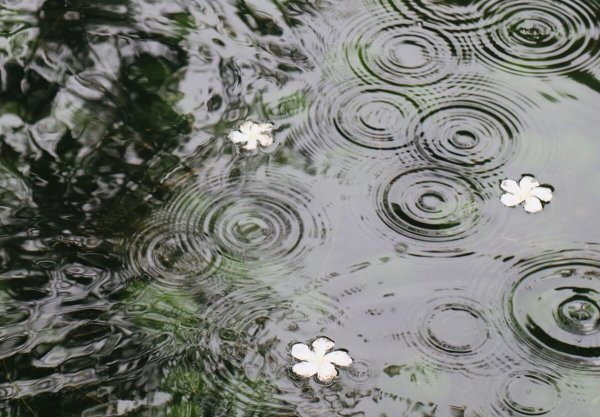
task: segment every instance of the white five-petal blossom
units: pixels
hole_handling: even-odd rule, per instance
[[[344,350],[338,350],[326,353],[334,347],[334,342],[325,337],[318,337],[312,344],[312,351],[308,345],[302,343],[294,344],[291,350],[291,354],[294,358],[303,361],[294,365],[291,370],[297,375],[307,378],[317,375],[318,380],[323,383],[330,383],[337,375],[337,371],[334,365],[342,367],[346,367],[351,365],[352,361],[351,357]]]
[[[517,181],[505,179],[501,183],[501,188],[508,193],[501,195],[501,201],[504,205],[512,207],[520,204],[524,202],[524,210],[530,213],[535,213],[542,210],[542,202],[549,202],[552,198],[552,190],[547,187],[542,187],[536,179],[530,176],[524,176],[517,185]]]
[[[239,130],[234,130],[229,133],[228,138],[234,143],[243,143],[245,144],[241,147],[246,150],[255,150],[259,144],[264,147],[269,146],[274,143],[272,133],[274,125],[270,123],[259,124],[251,121],[246,121],[240,125]]]

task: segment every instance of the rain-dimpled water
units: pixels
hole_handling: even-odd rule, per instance
[[[0,417],[217,417],[284,417],[349,416],[368,417],[598,417],[600,413],[600,67],[600,0],[0,0]]]

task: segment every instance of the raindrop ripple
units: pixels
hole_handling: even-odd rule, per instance
[[[363,219],[376,218],[364,226],[375,231],[393,246],[403,241],[408,247],[407,253],[412,255],[442,257],[464,256],[469,254],[467,241],[475,237],[488,220],[483,211],[486,200],[482,191],[483,186],[476,181],[453,170],[444,168],[414,167],[399,171],[397,167],[393,169],[378,166],[368,190],[370,199],[375,199],[376,216],[366,213],[360,213]]]
[[[463,32],[476,31],[489,24],[488,20],[484,18],[482,7],[482,2],[478,0],[450,0],[446,1],[432,0],[369,0],[380,4],[377,5],[406,18],[423,21],[447,32]]]
[[[519,338],[534,348],[538,355],[554,362],[558,361],[566,366],[597,374],[600,370],[600,263],[596,257],[569,251],[562,251],[542,256],[521,262],[520,278],[510,289],[508,300],[509,323]]]
[[[462,44],[452,35],[429,26],[395,18],[387,13],[373,16],[360,15],[358,19],[349,25],[350,32],[344,36],[348,41],[344,48],[347,60],[353,71],[359,78],[368,83],[381,82],[386,85],[408,87],[434,84],[454,74],[464,54]]]
[[[490,376],[502,371],[506,368],[506,354],[501,347],[501,340],[498,334],[494,331],[492,323],[485,308],[476,300],[458,291],[444,290],[444,296],[437,295],[423,303],[418,303],[411,314],[411,322],[419,323],[417,332],[407,332],[407,342],[418,349],[426,360],[439,369],[462,373],[466,375],[477,375]]]
[[[478,173],[490,172],[504,165],[511,160],[519,148],[521,135],[527,126],[523,118],[523,114],[530,114],[536,107],[535,103],[503,84],[484,77],[472,76],[446,90],[437,100],[422,106],[420,120],[415,127],[414,136],[415,146],[412,150],[416,157],[422,157],[432,162]]]
[[[520,415],[535,416],[544,415],[556,409],[560,400],[560,391],[556,383],[555,378],[550,375],[543,372],[535,371],[518,371],[510,374],[504,382],[504,386],[500,393],[500,408],[511,415],[517,413]]]
[[[541,0],[503,0],[488,3],[483,12],[494,24],[486,28],[483,34],[477,34],[478,56],[485,63],[495,68],[499,68],[512,73],[532,75],[562,74],[591,68],[597,65],[600,54],[600,6],[592,1],[574,0],[567,2],[549,2]]]
[[[282,271],[292,271],[303,267],[306,254],[325,242],[329,228],[326,214],[314,206],[307,180],[271,167],[263,167],[256,172],[233,176],[222,174],[197,175],[185,180],[171,199],[158,214],[150,219],[146,228],[136,235],[130,245],[130,260],[145,272],[165,285],[180,287],[186,283],[192,285],[199,279],[205,280],[216,273],[240,277],[247,276],[249,271],[260,270],[263,277],[280,276]]]

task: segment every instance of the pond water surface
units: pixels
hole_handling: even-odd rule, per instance
[[[600,0],[0,0],[0,417],[59,416],[276,416],[503,417],[507,416],[592,417],[600,416],[600,117]],[[293,375],[290,345],[309,342],[326,335],[355,360],[329,385]],[[553,188],[553,200],[535,215],[500,203],[502,179],[518,180],[527,173]],[[274,123],[274,145],[248,153],[228,140],[228,133],[246,120]]]

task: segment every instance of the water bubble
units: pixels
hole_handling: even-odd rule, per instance
[[[402,254],[408,251],[408,245],[407,245],[403,243],[399,243],[394,246],[395,253]]]
[[[559,306],[558,311],[559,324],[566,330],[577,333],[586,334],[594,333],[600,331],[600,309],[598,305],[595,301],[581,297],[576,296],[568,300],[566,300]]]
[[[473,132],[467,130],[463,130],[459,129],[454,132],[449,137],[449,141],[455,148],[460,149],[471,149],[475,147],[480,142],[480,138],[476,136]]]

